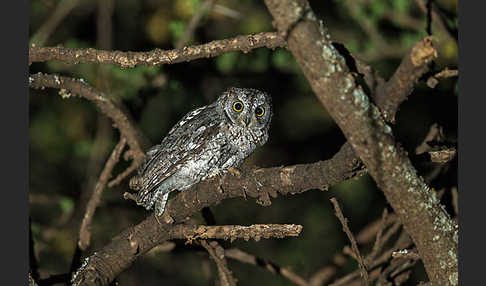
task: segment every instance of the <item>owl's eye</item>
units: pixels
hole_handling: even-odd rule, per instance
[[[255,109],[255,113],[257,117],[262,117],[264,115],[265,111],[263,107],[258,107]]]
[[[239,101],[235,101],[237,102],[234,102],[233,106],[233,110],[237,112],[241,112],[243,109],[243,103]]]

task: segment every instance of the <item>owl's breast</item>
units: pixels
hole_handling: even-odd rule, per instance
[[[248,129],[235,125],[233,125],[226,128],[224,128],[225,132],[225,136],[228,143],[239,155],[240,159],[244,159],[250,155],[255,149],[258,145],[259,140],[258,136]]]

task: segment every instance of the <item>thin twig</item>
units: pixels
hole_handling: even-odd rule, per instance
[[[456,69],[452,69],[445,68],[445,69],[428,78],[426,84],[431,88],[435,88],[439,82],[439,79],[442,78],[457,77],[458,75],[458,70]]]
[[[376,235],[379,230],[382,226],[383,222],[382,217],[370,223],[361,230],[356,237],[357,243],[363,245],[372,242],[374,238],[376,241]],[[397,218],[396,214],[392,213],[391,213],[387,215],[387,219],[384,222],[383,229],[384,229],[397,220]]]
[[[370,260],[374,259],[378,253],[378,252],[382,246],[382,240],[381,242],[383,231],[386,226],[386,221],[388,213],[388,210],[385,208],[383,212],[381,221],[380,226],[376,235],[375,243],[374,244],[371,252],[368,256]]]
[[[445,147],[444,149],[438,150],[434,150],[427,152],[430,156],[431,162],[440,163],[440,164],[444,164],[451,161],[455,158],[456,154],[456,149],[453,147],[449,148]]]
[[[236,260],[240,262],[258,266],[265,269],[273,274],[279,275],[287,279],[291,282],[297,285],[302,286],[307,286],[309,285],[306,280],[288,268],[279,266],[272,262],[267,261],[261,258],[254,255],[248,253],[237,248],[233,248],[225,250],[225,257]]]
[[[224,250],[215,240],[210,243],[204,240],[200,241],[200,242],[203,247],[207,250],[210,256],[216,264],[218,271],[220,284],[223,286],[235,286],[237,281],[233,276],[231,271],[229,270],[225,256]]]
[[[247,240],[252,239],[258,241],[263,238],[267,239],[272,238],[282,238],[292,236],[298,236],[302,230],[302,226],[293,224],[257,224],[248,226],[232,225],[211,226],[199,225],[191,225],[180,224],[172,226],[169,235],[171,239],[186,239],[188,243],[192,243],[192,241],[199,239],[221,239],[228,240],[243,239]]]
[[[342,225],[344,231],[348,237],[351,243],[352,247],[352,249],[357,259],[360,268],[361,274],[362,277],[365,285],[369,285],[369,282],[368,273],[362,257],[357,246],[356,240],[355,239],[347,224],[347,219],[345,218],[337,201],[335,198],[330,199],[334,207],[336,214]]]
[[[227,39],[214,41],[205,44],[166,51],[158,49],[147,52],[132,52],[110,51],[91,49],[76,49],[60,47],[29,47],[29,65],[34,62],[43,62],[53,60],[60,60],[64,62],[73,64],[90,62],[97,63],[114,64],[126,68],[142,65],[152,66],[163,64],[171,64],[203,58],[215,57],[230,52],[241,51],[245,53],[257,48],[264,47],[271,48],[284,47],[286,44],[284,39],[274,32],[266,32],[251,35],[239,36]]]
[[[103,169],[96,184],[92,195],[87,205],[85,214],[82,221],[79,234],[79,239],[78,244],[81,250],[84,251],[89,247],[91,234],[91,224],[95,211],[101,200],[102,191],[103,191],[108,181],[112,171],[114,167],[119,160],[119,158],[125,146],[126,142],[126,138],[121,138],[119,142],[116,146],[112,152]]]
[[[409,250],[406,249],[402,250],[396,251],[392,253],[392,258],[396,258],[413,259],[420,259],[420,257],[416,251],[417,250]]]
[[[392,247],[384,251],[382,255],[377,258],[373,259],[369,259],[370,257],[365,258],[365,261],[368,261],[367,266],[368,271],[372,272],[384,264],[390,261],[392,253],[398,249],[403,248],[409,247],[412,243],[409,237],[405,232],[401,232],[399,237]],[[360,278],[362,270],[358,269],[334,281],[330,286],[337,286],[348,285],[354,280]],[[387,230],[387,231],[382,237],[382,245],[385,245],[391,237],[392,235],[396,233],[401,225],[398,221],[394,226]]]

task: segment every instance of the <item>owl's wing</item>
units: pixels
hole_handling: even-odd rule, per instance
[[[137,202],[145,201],[146,197],[151,195],[152,191],[164,181],[176,172],[184,162],[193,158],[195,154],[200,153],[209,139],[218,131],[220,122],[215,116],[214,107],[210,105],[195,110],[189,113],[180,120],[169,132],[160,144],[153,147],[147,152],[147,158],[143,165],[139,167],[139,183],[140,189],[137,195]]]

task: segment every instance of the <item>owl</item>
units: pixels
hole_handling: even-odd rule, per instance
[[[147,158],[137,171],[139,173],[130,180],[130,188],[138,191],[135,202],[148,210],[153,209],[158,216],[162,216],[170,192],[176,190],[183,191],[203,180],[226,173],[230,167],[236,168],[258,147],[266,143],[272,114],[271,96],[266,93],[255,89],[231,87],[224,92],[213,103],[194,110],[185,115],[169,132],[161,143],[150,148],[146,153]]]

